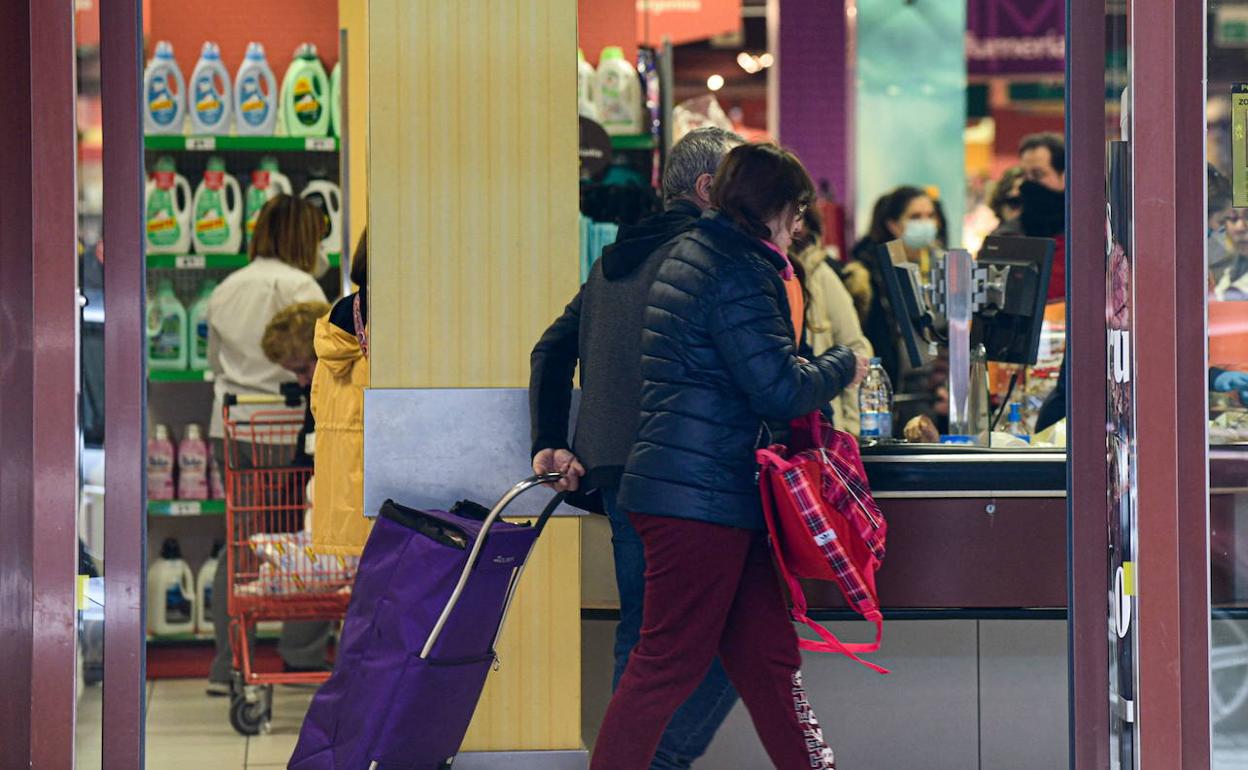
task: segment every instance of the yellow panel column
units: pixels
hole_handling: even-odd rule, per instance
[[[578,285],[576,62],[576,0],[371,0],[369,7],[368,187],[372,387],[377,388],[468,387],[526,387],[529,351],[540,334],[573,295]],[[580,749],[580,533],[577,519],[554,519],[547,528],[530,562],[500,646],[501,670],[491,675],[464,750]]]

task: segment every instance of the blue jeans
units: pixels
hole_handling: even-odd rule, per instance
[[[738,699],[738,695],[717,657],[704,680],[673,716],[666,728],[650,770],[674,770],[691,768],[693,762],[705,753],[719,727],[728,716]],[[645,557],[642,543],[625,512],[619,510],[616,500],[616,489],[602,490],[604,507],[610,520],[621,617],[616,632],[613,689],[617,686],[627,664],[630,652],[639,640],[643,614],[643,601],[645,585]],[[716,640],[707,639],[707,644],[717,644]]]

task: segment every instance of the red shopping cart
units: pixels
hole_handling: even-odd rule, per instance
[[[243,735],[257,735],[269,726],[274,684],[319,684],[328,679],[329,672],[257,672],[250,641],[258,624],[267,621],[339,621],[344,617],[354,576],[354,563],[342,557],[313,554],[305,520],[311,501],[306,492],[313,468],[295,465],[297,442],[305,418],[300,397],[228,395],[224,406],[228,603],[234,674],[229,715],[232,726]]]

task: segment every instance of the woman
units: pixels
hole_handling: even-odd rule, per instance
[[[867,235],[854,247],[853,258],[864,265],[871,275],[872,291],[871,302],[862,323],[863,330],[895,387],[901,384],[902,364],[894,318],[889,301],[878,250],[881,245],[899,239],[903,242],[908,259],[926,270],[930,248],[936,245],[940,227],[935,203],[927,193],[917,187],[902,186],[879,199],[874,207],[871,226]]]
[[[351,279],[358,287],[358,291],[337,301],[330,313],[317,322],[315,335],[316,369],[312,383],[311,406],[318,429],[318,451],[315,456],[315,475],[317,479],[312,530],[313,550],[318,553],[346,556],[360,556],[371,530],[372,520],[365,517],[363,506],[363,411],[364,391],[369,382],[367,323],[367,231],[361,237],[352,260]]]
[[[592,770],[633,770],[649,767],[662,731],[675,710],[704,677],[717,653],[745,702],[774,765],[783,770],[832,767],[832,759],[802,689],[797,641],[772,563],[755,476],[754,450],[764,420],[785,421],[816,410],[866,374],[866,360],[839,346],[810,362],[798,359],[783,276],[790,269],[785,252],[806,208],[815,200],[813,184],[794,155],[770,145],[743,145],[728,153],[711,188],[712,211],[672,244],[649,294],[644,328],[640,427],[622,479],[618,500],[643,540],[647,568],[642,632],[610,705],[593,755]]]
[[[265,328],[273,317],[292,304],[307,302],[326,303],[326,296],[313,277],[325,220],[317,208],[303,199],[281,194],[269,201],[262,210],[249,245],[250,264],[229,275],[211,294],[207,316],[209,331],[209,357],[214,375],[214,404],[209,433],[218,467],[224,468],[224,427],[222,411],[225,394],[280,394],[281,385],[292,380],[291,373],[267,358],[261,344]],[[325,652],[329,629],[328,623],[285,623],[279,649],[288,670],[320,670],[326,668]],[[231,672],[228,619],[224,613],[215,613],[216,654],[210,672],[210,695],[228,695]],[[246,410],[234,409],[233,415],[245,416]],[[246,461],[249,453],[241,452],[239,460]]]
[[[873,355],[871,345],[863,333],[853,299],[829,262],[826,248],[822,245],[823,223],[817,208],[812,207],[806,210],[801,230],[794,238],[789,252],[795,266],[802,268],[808,298],[805,309],[806,341],[816,356],[838,345],[848,347],[861,356],[869,358]],[[834,424],[838,429],[857,435],[860,427],[858,389],[851,386],[832,402]]]
[[[1013,166],[1006,170],[994,188],[989,202],[990,208],[998,220],[998,226],[991,232],[992,236],[1022,236],[1021,220],[1022,210],[1022,200],[1020,188],[1025,179],[1025,172],[1021,166]]]

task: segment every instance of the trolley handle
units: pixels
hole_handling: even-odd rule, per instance
[[[455,587],[449,599],[430,634],[421,652],[421,659],[427,659],[461,596],[472,571],[475,567],[480,553],[484,546],[488,532],[495,522],[501,517],[504,510],[520,495],[534,488],[558,481],[564,477],[559,471],[531,476],[516,484],[496,503],[484,520]],[[559,493],[552,498],[540,515],[535,526],[535,530],[539,536],[553,513],[566,497],[566,493]]]
[[[302,399],[302,389],[296,384],[282,384],[282,394],[225,394],[223,401],[225,406],[230,407],[242,405],[281,405],[292,408],[300,406]]]

